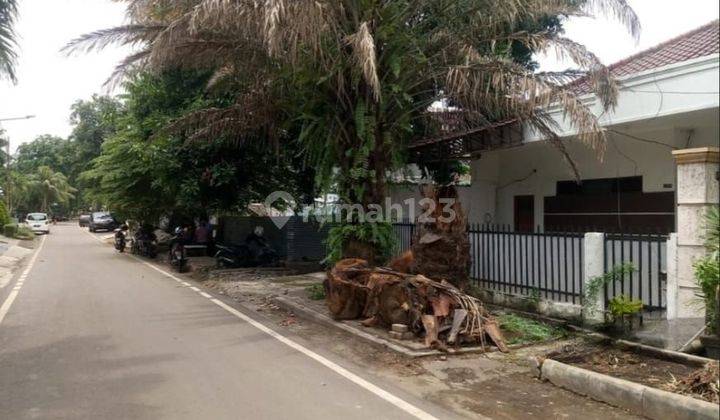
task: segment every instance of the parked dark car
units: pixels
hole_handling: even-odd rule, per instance
[[[92,216],[88,214],[82,214],[84,215],[80,215],[79,218],[78,223],[80,227],[88,227],[90,224],[91,218]]]
[[[93,212],[89,225],[90,232],[96,232],[100,230],[112,231],[119,227],[120,225],[110,213],[104,212]]]

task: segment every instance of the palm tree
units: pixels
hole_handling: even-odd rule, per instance
[[[277,146],[281,140],[302,142],[308,162],[317,167],[319,183],[337,186],[344,201],[366,204],[383,202],[388,172],[402,165],[405,147],[413,139],[438,134],[442,126],[427,109],[438,100],[450,104],[459,111],[458,131],[487,126],[495,122],[513,119],[529,125],[554,144],[576,177],[579,172],[556,132],[557,127],[546,110],[551,104],[561,108],[579,133],[579,138],[601,156],[605,147],[605,134],[593,113],[579,98],[570,82],[584,76],[606,110],[616,105],[618,87],[608,70],[593,53],[580,44],[537,25],[523,26],[523,22],[535,22],[550,16],[606,15],[616,18],[636,37],[641,29],[636,15],[624,0],[270,0],[260,1],[238,0],[127,0],[131,24],[85,35],[68,44],[67,51],[102,48],[114,41],[143,47],[118,65],[112,81],[137,68],[160,70],[175,67],[212,68],[215,72],[208,87],[235,91],[236,102],[230,108],[201,110],[178,120],[168,128],[189,135],[191,139],[232,135],[241,141],[257,137]],[[575,62],[578,68],[559,72],[534,72],[513,59],[511,50],[518,45],[535,52],[552,51]],[[374,242],[365,235],[361,242]]]
[[[15,51],[16,45],[14,28],[14,24],[17,14],[17,0],[0,0],[0,79],[5,77],[14,83],[16,80],[15,67],[17,56]]]
[[[51,203],[66,203],[75,196],[73,195],[77,190],[68,184],[66,176],[61,173],[53,171],[49,166],[40,166],[30,179],[27,188],[30,193],[39,197],[41,212],[47,212]]]

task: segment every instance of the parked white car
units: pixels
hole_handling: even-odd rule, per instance
[[[33,232],[38,233],[50,234],[50,221],[46,213],[29,213],[26,217],[25,221],[28,226]]]

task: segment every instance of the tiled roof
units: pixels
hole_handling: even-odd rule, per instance
[[[613,75],[617,78],[701,57],[720,52],[720,22],[716,20],[707,24],[624,59],[608,67]],[[578,86],[579,90],[589,92],[590,86],[582,80],[575,82]]]

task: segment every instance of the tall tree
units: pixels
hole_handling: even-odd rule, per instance
[[[229,108],[204,110],[173,124],[193,136],[206,138],[221,132],[263,132],[276,143],[289,134],[302,145],[307,159],[317,168],[319,185],[335,185],[346,202],[367,204],[384,202],[388,171],[402,165],[405,145],[414,138],[436,134],[444,128],[427,108],[440,99],[461,110],[457,129],[479,128],[496,121],[514,119],[529,125],[556,146],[573,172],[578,171],[555,130],[555,126],[546,109],[556,103],[579,132],[579,138],[601,155],[605,149],[605,135],[592,111],[576,96],[570,82],[584,75],[605,109],[615,106],[618,86],[600,60],[582,45],[540,25],[527,24],[552,17],[602,14],[619,19],[636,36],[639,31],[638,18],[624,0],[427,0],[270,0],[259,2],[240,0],[202,0],[175,2],[164,0],[133,0],[129,2],[130,25],[100,31],[81,37],[69,45],[71,49],[103,47],[112,42],[143,45],[142,49],[119,64],[116,75],[135,67],[158,69],[176,66],[210,68],[216,71],[209,84],[235,92],[235,103]],[[577,69],[558,72],[536,72],[516,59],[517,48],[535,52],[551,50],[576,62]],[[343,242],[367,251],[386,242],[390,229],[353,222],[352,227],[339,230]]]
[[[61,137],[52,135],[45,134],[36,137],[33,141],[22,144],[17,148],[14,161],[14,168],[20,172],[29,174],[35,172],[42,166],[47,166],[54,170],[67,174],[70,172],[75,160],[75,153],[74,148],[71,142]]]
[[[122,111],[122,104],[118,99],[108,96],[93,95],[90,100],[78,100],[71,107],[70,123],[74,127],[69,139],[75,143],[77,158],[79,166],[78,171],[82,172],[90,161],[100,155],[103,142],[117,131],[118,119]]]
[[[0,79],[7,78],[14,83],[16,80],[15,68],[17,57],[15,50],[17,46],[15,38],[14,24],[17,16],[17,0],[0,0]]]
[[[61,204],[67,203],[74,195],[75,189],[67,183],[67,178],[62,173],[58,172],[47,166],[40,166],[35,173],[30,176],[28,184],[28,189],[30,193],[38,198],[38,202],[41,212],[49,212],[50,206],[56,203]]]
[[[201,217],[213,211],[241,211],[252,201],[262,201],[266,195],[275,190],[284,189],[295,192],[303,176],[295,168],[291,153],[276,157],[254,144],[238,150],[235,144],[241,139],[219,136],[210,142],[193,140],[166,130],[168,123],[186,113],[212,106],[221,107],[226,105],[228,99],[207,94],[205,87],[210,73],[191,71],[166,71],[158,75],[139,73],[124,84],[123,106],[118,118],[118,131],[103,143],[101,154],[81,177],[82,184],[87,186],[90,199],[108,207],[123,217],[154,223],[160,216],[174,214],[180,217]]]

